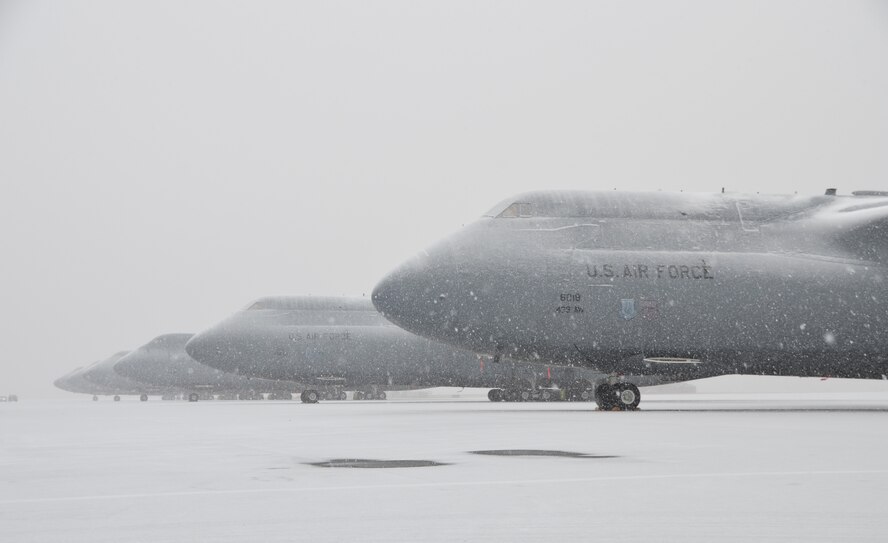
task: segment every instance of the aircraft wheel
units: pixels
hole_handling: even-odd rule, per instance
[[[196,393],[190,393],[187,398],[189,402],[197,402],[199,399],[199,395]]]
[[[355,391],[353,395],[353,400],[363,400],[364,396],[363,392],[359,391]]]
[[[616,389],[613,385],[606,384],[599,385],[595,390],[595,400],[600,410],[609,411],[618,406],[617,405]]]
[[[115,395],[113,398],[113,401],[117,402],[120,401],[120,397],[119,395]]]
[[[302,393],[302,399],[301,397],[303,403],[318,403],[319,399],[320,399],[320,395],[317,391],[313,390],[307,390]]]
[[[540,399],[543,401],[549,401],[553,398],[552,397],[551,391],[547,390],[542,390],[540,394]]]
[[[594,390],[590,389],[584,389],[579,393],[579,397],[581,401],[593,401],[593,400],[597,401],[596,396]]]
[[[640,402],[641,397],[640,392],[637,386],[631,383],[621,383],[616,386],[616,405],[620,407],[623,410],[633,410],[637,408]]]
[[[533,397],[532,391],[526,389],[524,390],[519,391],[519,401],[525,402],[532,401]]]
[[[386,400],[387,396],[385,392],[386,391],[381,391],[377,393],[377,399],[380,400]]]
[[[344,401],[347,399],[347,395],[345,391],[340,391],[338,398],[340,401]]]
[[[148,395],[144,394],[143,393],[140,397],[140,401],[145,402],[149,401],[148,400]]]
[[[99,397],[95,395],[92,397],[92,401],[98,401]]]
[[[489,401],[494,402],[502,402],[504,399],[504,394],[503,390],[499,389],[491,389],[488,393],[488,397]]]
[[[520,395],[519,391],[512,389],[507,389],[504,393],[504,400],[508,402],[515,402],[520,401]]]

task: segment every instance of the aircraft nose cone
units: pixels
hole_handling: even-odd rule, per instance
[[[195,335],[185,344],[185,351],[191,358],[202,364],[225,371],[229,371],[233,367],[234,361],[232,356],[233,352],[230,339],[226,333],[213,329]]]
[[[378,283],[372,292],[371,296],[372,302],[377,310],[390,320],[397,322],[401,320],[404,316],[404,307],[409,299],[405,285],[405,275],[400,269],[389,274]]]
[[[113,369],[117,374],[127,378],[137,379],[144,376],[145,370],[145,358],[139,351],[134,351],[120,359],[114,366]]]
[[[457,274],[455,266],[443,254],[433,253],[409,261],[382,279],[373,290],[372,301],[377,310],[387,319],[404,329],[423,336],[435,338],[447,329],[452,318],[453,301],[458,297]]]

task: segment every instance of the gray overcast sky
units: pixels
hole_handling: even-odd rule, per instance
[[[141,344],[160,333],[203,330],[258,296],[274,294],[368,295],[377,280],[406,257],[461,226],[511,194],[539,188],[632,189],[820,193],[825,187],[888,189],[888,2],[758,1],[402,2],[40,1],[0,2],[0,298],[2,302],[0,392],[35,397],[58,395],[50,382],[73,368]]]

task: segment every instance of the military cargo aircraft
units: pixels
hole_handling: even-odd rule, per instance
[[[494,387],[489,396],[491,400],[515,400],[550,399],[556,392],[548,389],[550,382],[558,383],[575,398],[591,397],[591,381],[599,376],[593,372],[575,368],[552,367],[546,368],[507,360],[496,366],[488,364],[473,353],[416,336],[393,325],[380,316],[369,300],[357,298],[306,297],[266,297],[258,300],[214,327],[195,336],[186,344],[186,352],[198,362],[228,372],[250,376],[303,382],[307,388],[302,395],[303,402],[313,403],[327,394],[340,395],[344,388],[359,388],[355,398],[384,399],[386,389],[444,386]]]
[[[101,395],[113,395],[114,401],[119,401],[121,395],[139,395],[142,401],[147,401],[149,394],[156,394],[162,392],[158,388],[148,384],[127,379],[114,372],[113,367],[129,351],[121,351],[106,359],[94,363],[84,368],[79,368],[55,381],[55,386],[64,390],[79,393],[92,394],[94,402]]]
[[[533,192],[505,200],[476,221],[396,269],[379,283],[371,296],[376,308],[388,319],[411,332],[479,353],[590,366],[611,376],[596,386],[597,403],[605,410],[635,408],[641,399],[638,388],[618,378],[623,373],[657,373],[678,381],[730,373],[799,376],[826,376],[886,379],[888,363],[888,192],[862,191],[841,197],[831,188],[823,196],[604,192]]]
[[[86,367],[79,367],[54,381],[56,387],[69,392],[87,394],[94,396],[94,400],[98,400],[98,394],[106,394],[105,390],[94,384],[84,379],[82,374],[84,370],[98,364],[98,361]]]
[[[292,399],[292,392],[301,391],[301,386],[294,382],[268,380],[230,374],[201,364],[192,359],[185,351],[185,346],[194,334],[180,333],[161,335],[124,356],[114,364],[114,371],[126,378],[160,387],[167,396],[183,392],[190,402],[200,399],[211,399],[216,393],[221,398],[236,398],[244,400],[261,399],[266,392],[269,399]]]
[[[112,391],[114,395],[114,401],[119,401],[121,395],[138,395],[141,401],[147,401],[150,394],[162,394],[165,390],[149,383],[126,378],[114,371],[114,367],[118,361],[127,355],[130,351],[121,351],[84,370],[83,375],[84,379],[106,390]]]

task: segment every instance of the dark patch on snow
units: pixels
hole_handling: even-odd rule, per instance
[[[558,457],[581,458],[616,458],[616,456],[610,455],[594,455],[583,453],[554,450],[518,449],[508,449],[504,450],[492,450],[468,451],[473,454],[500,456],[543,456]]]
[[[308,464],[318,467],[331,468],[398,468],[443,466],[448,464],[427,460],[385,460],[363,459],[332,459],[327,461],[311,463]]]

